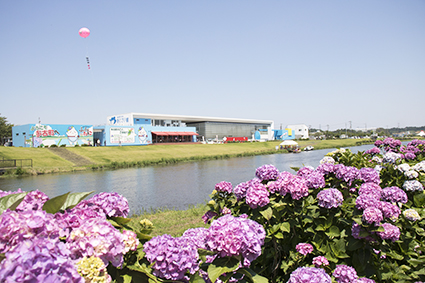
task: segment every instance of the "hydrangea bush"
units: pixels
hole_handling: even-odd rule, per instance
[[[336,282],[425,282],[424,228],[425,222],[425,196],[423,188],[425,180],[425,141],[413,140],[405,146],[399,141],[389,138],[376,142],[375,147],[368,151],[355,154],[347,149],[338,149],[324,157],[317,168],[308,167],[294,168],[295,172],[278,172],[273,165],[265,165],[256,169],[254,179],[235,185],[232,192],[227,188],[226,192],[216,190],[210,195],[209,210],[204,216],[204,221],[211,221],[223,216],[223,208],[230,209],[233,216],[245,215],[263,226],[267,234],[261,255],[250,267],[274,282],[331,282],[331,277]]]

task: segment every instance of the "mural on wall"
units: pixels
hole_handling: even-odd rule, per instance
[[[144,145],[149,144],[151,143],[151,139],[150,141],[147,131],[143,128],[145,127],[139,127],[138,131],[138,135],[140,143]]]
[[[89,145],[93,145],[93,127],[91,126],[77,125],[79,126],[57,125],[48,125],[36,124],[31,127],[32,135],[25,142],[33,147],[47,146],[49,147],[53,145],[60,146],[69,146],[82,145],[84,144]]]
[[[115,128],[110,128],[110,142],[112,143],[125,144],[131,143],[135,144],[135,136],[136,136],[134,128],[125,128],[117,127]]]

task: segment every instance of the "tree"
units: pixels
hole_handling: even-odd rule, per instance
[[[8,138],[12,137],[12,130],[13,124],[8,123],[7,118],[5,117],[0,116],[0,144],[3,145],[8,139]],[[1,112],[0,114],[1,116]]]

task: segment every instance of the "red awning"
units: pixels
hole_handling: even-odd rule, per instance
[[[154,131],[151,133],[156,135],[163,136],[186,136],[199,135],[199,134],[192,132],[154,132]]]
[[[167,132],[151,132],[152,134],[164,136],[168,136],[170,134]]]

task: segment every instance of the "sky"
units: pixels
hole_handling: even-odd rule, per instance
[[[133,112],[144,113],[268,120],[274,120],[276,129],[291,124],[304,124],[322,130],[425,126],[425,0],[360,0],[352,1],[330,0],[267,0],[217,0],[213,1],[193,0],[60,1],[0,0],[0,115],[15,125],[38,123],[47,124],[106,124],[108,116]],[[78,30],[83,27],[90,28],[91,34],[86,38],[79,37]],[[90,71],[85,58],[89,57]]]

